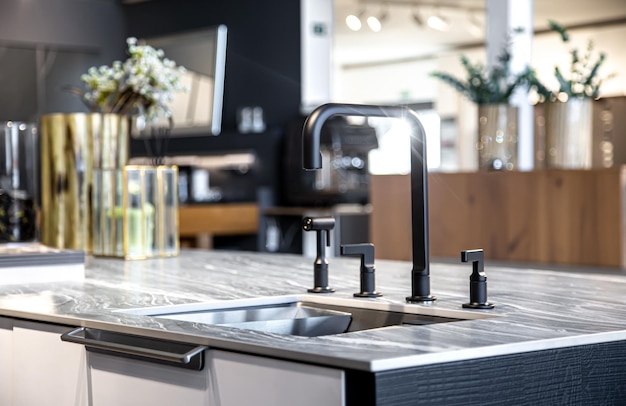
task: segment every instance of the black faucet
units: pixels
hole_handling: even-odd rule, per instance
[[[436,299],[430,292],[429,259],[428,203],[427,182],[426,137],[420,121],[415,112],[405,107],[395,106],[380,106],[330,103],[319,106],[309,115],[304,124],[302,137],[303,143],[303,168],[309,170],[321,169],[320,139],[322,126],[330,117],[338,115],[346,116],[387,117],[406,119],[411,128],[411,184],[412,216],[412,249],[413,267],[411,275],[412,292],[410,296],[405,299],[409,302],[429,302]]]

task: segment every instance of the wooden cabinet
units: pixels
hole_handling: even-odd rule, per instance
[[[181,205],[179,208],[179,234],[181,238],[192,237],[196,238],[195,245],[199,248],[204,248],[209,249],[213,247],[213,236],[224,236],[256,234],[258,230],[259,210],[257,203],[231,203],[229,204],[211,204]]]
[[[542,263],[615,267],[626,268],[626,166],[607,169],[581,170],[543,170],[528,172],[429,173],[429,208],[430,254],[434,257],[458,258],[461,250],[483,248],[488,259]],[[378,259],[411,260],[410,181],[409,175],[388,175],[371,177],[372,237]]]
[[[229,204],[180,205],[179,209],[179,232],[181,236],[194,236],[200,234],[206,233],[214,235],[228,235],[253,234],[257,232],[259,211],[256,203],[233,203]]]

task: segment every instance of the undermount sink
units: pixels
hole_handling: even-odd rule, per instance
[[[312,295],[297,295],[196,303],[147,308],[119,310],[120,313],[140,315],[212,325],[224,326],[270,333],[313,337],[327,335],[339,334],[399,325],[422,325],[494,317],[483,313],[438,309],[416,306],[374,301],[370,302],[354,299],[346,299]]]
[[[283,304],[254,306],[236,308],[153,315],[157,317],[214,325],[226,326],[272,333],[305,336],[315,336],[331,334],[335,334],[346,330],[351,320],[351,314],[346,312],[329,310],[312,307],[300,302]]]

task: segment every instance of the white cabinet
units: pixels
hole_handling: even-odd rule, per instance
[[[0,317],[0,405],[12,405],[12,388],[13,382],[12,378],[13,360],[13,321],[10,319]]]
[[[236,353],[214,350],[208,353],[207,360],[214,403],[210,403],[217,406],[256,405],[340,406],[345,403],[344,386],[344,372],[341,370]]]
[[[111,355],[88,352],[88,360],[92,406],[125,406],[148,405],[179,405],[192,406],[209,405],[209,384],[207,367],[200,371],[187,370],[167,365],[163,365]]]
[[[56,406],[60,405],[75,406],[88,406],[86,357],[84,347],[60,341],[60,335],[68,330],[68,327],[17,320],[13,320],[13,343],[12,377],[13,395],[12,403],[0,403],[4,405],[25,406]]]
[[[236,406],[248,404],[298,406],[342,406],[344,402],[344,374],[342,370],[213,349],[196,345],[88,328],[79,328],[63,335],[63,339],[88,348],[87,358],[90,406],[134,406],[138,404],[152,404],[159,405],[182,404],[189,406]]]
[[[342,370],[220,350],[208,349],[204,351],[204,366],[200,371],[140,360],[133,356],[87,351],[84,345],[63,341],[59,337],[72,329],[68,327],[4,318],[0,318],[0,406],[6,406],[121,406],[152,405],[217,406],[237,406],[250,404],[280,406],[342,406],[345,402],[344,374]],[[159,340],[141,338],[141,343]]]
[[[88,352],[90,391],[93,406],[134,406],[138,404],[169,405],[235,406],[255,404],[259,405],[340,406],[344,404],[344,381],[343,372],[339,370],[217,350],[207,350],[205,354],[205,368],[200,371],[185,370],[180,368],[110,355]]]

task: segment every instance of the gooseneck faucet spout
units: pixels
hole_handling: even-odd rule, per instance
[[[427,181],[426,136],[420,121],[415,112],[407,108],[398,106],[382,106],[328,103],[318,107],[309,115],[305,122],[302,135],[303,147],[303,168],[309,170],[321,169],[322,165],[320,147],[321,129],[326,120],[335,115],[350,116],[379,117],[388,117],[404,119],[409,123],[411,130],[411,178],[412,254],[413,266],[411,276],[412,291],[410,296],[405,299],[410,302],[428,302],[436,299],[430,293],[429,256],[428,204]]]

